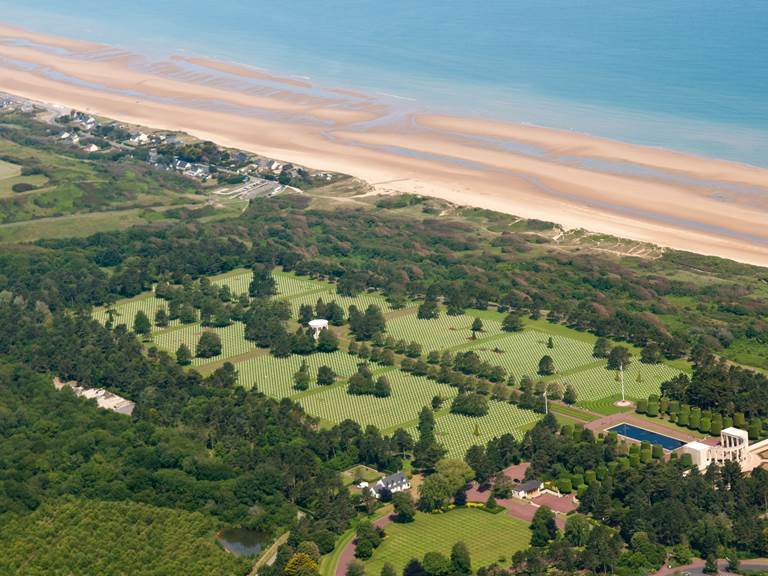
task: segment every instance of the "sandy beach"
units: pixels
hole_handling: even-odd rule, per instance
[[[400,103],[337,87],[327,87],[265,71],[199,57],[177,56],[156,60],[103,45],[51,37],[0,25],[0,91],[111,117],[124,122],[187,132],[196,136],[319,169],[343,172],[364,179],[383,191],[412,192],[439,197],[459,204],[481,207],[666,246],[768,266],[768,169],[602,139],[582,134],[488,120],[427,114]]]

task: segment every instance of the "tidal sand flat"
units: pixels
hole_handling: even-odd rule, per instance
[[[129,123],[189,132],[193,135],[315,168],[343,172],[364,179],[381,192],[411,192],[439,197],[463,205],[476,206],[672,247],[768,266],[768,169],[590,136],[585,134],[467,116],[433,114],[397,98],[331,86],[213,59],[186,55],[150,56],[101,44],[49,36],[10,26],[0,26],[0,91],[107,116]]]

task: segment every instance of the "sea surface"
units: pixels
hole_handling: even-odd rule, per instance
[[[25,27],[36,31],[107,43],[155,56],[179,53],[208,56],[270,70],[277,74],[308,78],[322,85],[362,89],[419,109],[503,119],[577,131],[632,142],[768,166],[768,0],[665,0],[388,0],[130,0],[0,0],[0,22]]]

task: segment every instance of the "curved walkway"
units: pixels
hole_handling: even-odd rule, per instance
[[[346,546],[339,558],[335,571],[335,576],[345,576],[348,567],[355,558],[356,540],[353,538]],[[388,514],[381,518],[380,518],[373,522],[373,525],[380,528],[384,528],[393,521],[394,515]]]

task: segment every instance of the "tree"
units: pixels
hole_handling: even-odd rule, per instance
[[[256,298],[265,298],[273,295],[277,293],[276,286],[276,282],[272,274],[271,268],[261,264],[257,264],[253,266],[253,277],[249,285],[249,296]]]
[[[483,325],[482,320],[478,317],[475,317],[471,326],[472,338],[476,340],[476,333],[478,332],[482,332],[483,330]]]
[[[301,304],[299,308],[298,319],[298,323],[306,325],[314,318],[314,312],[312,306],[309,304]]]
[[[548,339],[547,343],[547,347],[548,349],[552,349],[554,348],[554,344],[552,336],[549,336]]]
[[[607,358],[611,350],[610,342],[604,337],[599,337],[596,341],[593,348],[593,356],[597,358]]]
[[[630,362],[631,354],[627,348],[623,346],[616,346],[609,353],[608,358],[607,369],[614,370],[626,369]]]
[[[444,402],[443,398],[438,395],[434,395],[431,401],[431,406],[433,410],[439,410],[442,406]]]
[[[333,332],[326,328],[323,328],[320,332],[317,342],[317,350],[320,352],[330,353],[338,350],[339,342],[338,338]]]
[[[398,492],[393,495],[392,500],[395,513],[395,521],[401,523],[413,522],[416,512],[416,508],[410,495],[406,492]]]
[[[309,367],[304,359],[301,364],[298,371],[293,375],[294,385],[294,389],[302,391],[309,389],[310,379]]]
[[[337,375],[329,366],[323,365],[318,368],[317,377],[317,385],[329,385],[334,383]]]
[[[555,373],[555,367],[554,362],[551,356],[545,355],[540,359],[538,370],[538,374],[544,376],[551,375]]]
[[[452,548],[450,557],[451,569],[451,573],[458,576],[468,576],[472,574],[471,559],[469,551],[465,543],[460,541],[454,544]]]
[[[439,317],[439,308],[436,299],[428,297],[422,304],[420,304],[417,310],[417,319],[435,319]]]
[[[345,573],[345,576],[365,576],[364,564],[358,560],[354,560],[350,562]]]
[[[557,532],[554,514],[550,508],[546,506],[540,506],[536,511],[530,526],[531,532],[531,546],[542,547],[547,545],[550,541],[555,539]]]
[[[146,336],[150,334],[151,330],[151,324],[149,319],[143,311],[138,310],[135,315],[133,327],[135,333],[139,335]]]
[[[192,359],[192,355],[190,349],[186,344],[182,343],[179,347],[176,352],[176,360],[179,365],[184,366],[191,364]]]
[[[613,572],[618,560],[621,550],[621,541],[618,535],[610,528],[602,524],[598,524],[591,530],[583,557],[583,561],[586,567],[596,572],[603,573]]]
[[[182,305],[179,310],[179,319],[182,324],[191,324],[197,322],[197,313],[195,309],[192,305],[187,303]]]
[[[389,397],[391,393],[391,387],[389,381],[386,376],[382,375],[375,382],[373,391],[373,395],[379,398]]]
[[[524,328],[523,320],[521,315],[516,313],[510,313],[505,316],[502,322],[501,327],[503,331],[510,332],[518,332],[523,330]]]
[[[586,546],[592,528],[592,524],[588,517],[582,514],[571,514],[566,517],[565,531],[564,536],[572,546],[579,547]]]
[[[563,398],[563,394],[562,389],[559,383],[552,381],[547,384],[546,389],[546,395],[549,400],[560,400]]]
[[[155,325],[162,328],[168,327],[169,321],[168,315],[165,308],[163,307],[157,310],[155,314]]]
[[[312,559],[308,554],[301,552],[297,552],[289,559],[283,571],[285,576],[306,576],[312,574],[317,574],[319,570],[319,566],[317,562]]]
[[[407,452],[413,449],[414,443],[412,436],[405,430],[399,427],[393,434],[390,440],[393,451],[394,451],[402,456]]]
[[[394,566],[390,563],[386,562],[383,566],[380,573],[380,576],[397,576],[396,573]]]
[[[411,559],[406,565],[403,571],[403,576],[428,576],[423,566],[419,560],[415,559]]]
[[[649,364],[655,364],[659,363],[663,359],[663,355],[662,351],[660,347],[657,343],[653,342],[649,342],[641,351],[640,360],[642,363]]]
[[[302,553],[306,554],[310,557],[317,563],[319,563],[321,558],[321,553],[318,546],[315,542],[307,540],[307,541],[301,541],[296,549],[296,553]]]
[[[486,415],[489,410],[488,398],[482,394],[474,393],[464,393],[458,395],[453,399],[450,410],[451,413],[469,416],[478,417]]]
[[[222,353],[222,345],[220,337],[217,333],[210,331],[204,331],[198,341],[196,352],[197,357],[202,358],[209,358],[217,356]]]
[[[565,391],[563,395],[563,401],[567,404],[572,405],[576,403],[577,399],[577,393],[574,387],[570,383],[566,384]]]
[[[436,551],[432,551],[425,554],[422,564],[426,573],[430,576],[446,576],[450,569],[451,565],[448,559],[442,554]]]

